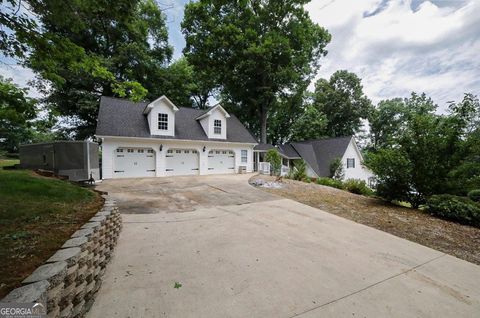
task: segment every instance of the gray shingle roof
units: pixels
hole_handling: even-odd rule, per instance
[[[255,151],[267,151],[271,149],[276,149],[273,145],[269,144],[259,143],[261,144],[257,144],[254,148]]]
[[[330,173],[330,163],[336,158],[342,158],[352,138],[351,135],[347,137],[332,138],[315,140],[300,142],[292,142],[291,144],[293,147],[310,166],[319,177],[328,177]]]
[[[301,158],[297,151],[295,150],[291,144],[286,144],[282,145],[279,145],[278,148],[280,152],[283,156],[288,158],[291,159],[297,159]]]
[[[227,120],[227,140],[208,138],[201,125],[195,118],[203,114],[205,110],[182,107],[175,113],[175,136],[152,136],[150,133],[147,118],[143,111],[149,102],[139,102],[137,103],[122,99],[107,97],[101,97],[100,106],[96,131],[96,135],[103,136],[114,136],[133,137],[148,138],[171,139],[198,140],[228,142],[258,143],[252,135],[238,119],[232,113]]]

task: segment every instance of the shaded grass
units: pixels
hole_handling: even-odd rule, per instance
[[[53,254],[70,236],[75,231],[100,209],[103,200],[98,193],[69,182],[52,178],[42,177],[28,170],[4,170],[0,168],[0,257],[2,264],[0,271],[0,298],[19,285],[21,281]],[[0,160],[0,167],[11,165],[17,163],[12,160]]]

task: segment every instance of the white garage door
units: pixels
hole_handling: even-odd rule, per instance
[[[168,149],[166,156],[166,175],[169,176],[192,175],[197,175],[199,172],[199,155],[197,150],[187,149]]]
[[[218,174],[235,173],[235,156],[233,151],[229,150],[210,150],[208,156],[208,168],[209,172],[214,174]]]
[[[152,148],[119,148],[115,150],[114,163],[114,177],[152,177],[156,175],[155,170],[155,154]]]

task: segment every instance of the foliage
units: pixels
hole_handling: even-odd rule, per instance
[[[396,98],[394,99],[380,101],[376,107],[372,108],[368,118],[370,126],[370,132],[371,148],[377,150],[384,147],[388,147],[396,144],[397,143],[402,130],[403,124],[405,122],[407,113],[407,108],[403,99]]]
[[[472,191],[468,192],[468,198],[473,201],[478,202],[480,202],[480,189],[476,189],[474,190],[470,190]]]
[[[18,152],[18,144],[26,142],[31,138],[31,122],[35,117],[37,113],[36,105],[36,101],[26,96],[28,90],[24,89],[21,89],[9,79],[5,79],[0,76],[0,150],[11,152]]]
[[[344,167],[341,158],[334,158],[330,164],[329,168],[330,174],[330,178],[332,178],[336,180],[343,180],[345,176]]]
[[[455,196],[453,195],[444,194],[442,195],[435,195],[430,197],[427,202],[426,205],[428,212],[443,218],[449,219],[463,223],[478,226],[480,225],[480,205],[464,197]]]
[[[400,113],[386,117],[402,118],[392,130],[386,129],[387,122],[381,123],[379,131],[388,132],[383,135],[383,140],[377,144],[380,148],[372,151],[366,158],[366,163],[377,176],[378,181],[377,190],[378,194],[389,200],[406,201],[417,207],[425,202],[426,198],[434,194],[452,192],[460,187],[461,183],[474,185],[477,174],[477,159],[474,134],[467,129],[475,115],[480,109],[477,99],[475,106],[471,104],[474,99],[467,95],[463,102],[451,108],[449,115],[439,115],[435,113],[437,107],[429,97],[412,93],[410,98],[404,100],[403,105],[396,104],[390,110],[394,108]]]
[[[314,23],[303,6],[309,1],[305,0],[268,1],[238,1],[200,0],[186,5],[182,27],[186,42],[184,54],[195,69],[206,69],[221,90],[222,97],[243,122],[256,122],[248,127],[259,133],[261,143],[267,143],[267,119],[269,112],[276,104],[280,96],[288,97],[296,95],[298,91],[305,88],[318,66],[319,57],[326,55],[325,46],[331,39],[327,31]]]
[[[326,116],[318,111],[314,106],[307,106],[302,114],[296,119],[291,127],[291,141],[301,141],[315,139],[319,139],[326,136],[326,132],[325,132],[327,124]]]
[[[373,190],[369,188],[364,180],[354,179],[349,179],[343,182],[344,189],[352,193],[363,195],[370,196],[374,194]]]
[[[23,58],[28,50],[28,46],[26,39],[30,37],[34,37],[37,26],[33,18],[23,11],[21,5],[22,5],[21,0],[3,0],[0,4],[0,51],[3,55],[16,58],[18,57]]]
[[[347,136],[352,135],[359,131],[362,125],[362,120],[367,118],[371,108],[371,102],[364,94],[360,79],[356,74],[343,70],[334,73],[329,80],[324,79],[320,79],[315,83],[314,104],[317,109],[326,115],[327,121],[326,132],[328,136],[334,137]]]
[[[60,115],[66,117],[73,128],[76,138],[82,139],[93,134],[96,123],[100,95],[111,96],[116,95],[129,98],[135,101],[159,96],[159,92],[169,94],[163,87],[166,81],[162,76],[164,67],[171,57],[172,50],[167,41],[168,33],[165,23],[165,17],[154,0],[117,0],[113,7],[109,1],[79,0],[74,1],[52,0],[47,1],[29,0],[28,5],[41,27],[40,34],[27,42],[32,50],[24,64],[33,69],[41,80],[37,82],[38,88],[47,95],[44,102]]]
[[[292,172],[292,178],[295,180],[299,180],[299,181],[303,180],[307,178],[307,172],[306,174],[307,167],[305,161],[302,159],[298,159],[293,161],[293,166],[290,171]]]
[[[344,186],[342,181],[333,179],[331,178],[321,177],[316,180],[317,184],[332,187],[339,189],[344,189]]]
[[[277,149],[271,149],[269,150],[268,150],[265,156],[265,161],[269,162],[271,167],[271,173],[274,175],[280,175],[280,172],[282,161],[281,157]]]

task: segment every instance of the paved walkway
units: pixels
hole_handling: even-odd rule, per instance
[[[134,179],[108,181],[99,186],[100,190],[109,191],[118,201],[124,224],[112,262],[108,266],[103,285],[88,317],[303,317],[480,317],[480,267],[445,254],[287,199],[283,199],[253,188],[247,184],[248,176],[236,176]]]

